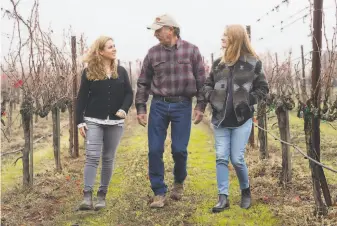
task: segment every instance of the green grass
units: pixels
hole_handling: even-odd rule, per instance
[[[190,149],[192,154],[190,158],[190,168],[194,168],[194,176],[190,178],[190,185],[194,193],[201,195],[198,205],[196,205],[196,212],[192,215],[191,220],[192,223],[198,225],[269,225],[279,225],[278,219],[276,219],[266,205],[256,203],[248,210],[244,210],[239,207],[240,197],[240,190],[238,181],[233,170],[231,170],[230,183],[230,198],[231,206],[230,210],[217,214],[210,213],[210,210],[216,202],[217,196],[217,191],[215,167],[215,156],[213,148],[213,138],[209,130],[208,130],[200,126],[193,128]]]
[[[243,210],[239,207],[240,193],[238,181],[233,170],[231,170],[230,181],[230,195],[231,209],[218,214],[211,213],[211,209],[217,200],[217,192],[214,145],[212,132],[206,124],[193,125],[191,137],[189,144],[188,171],[188,176],[186,180],[185,194],[182,200],[178,202],[170,200],[167,206],[159,210],[150,209],[149,204],[153,195],[147,175],[148,166],[147,153],[147,128],[127,123],[123,139],[118,150],[115,168],[107,198],[109,207],[99,212],[90,211],[86,212],[73,211],[80,201],[81,195],[75,187],[68,191],[70,195],[64,199],[52,222],[48,221],[47,225],[72,225],[76,223],[82,225],[191,225],[281,225],[284,219],[276,218],[268,205],[258,200],[262,196],[253,188],[253,206],[248,210]],[[16,157],[12,157],[2,161],[2,178],[1,183],[3,195],[13,187],[22,183],[22,163],[20,159],[15,167],[12,163]],[[328,165],[333,166],[337,164],[334,151],[337,146],[337,131],[325,122],[321,126],[322,148],[322,161]],[[54,170],[54,164],[51,137],[37,146],[34,155],[34,174],[49,170]],[[305,151],[303,124],[303,119],[297,118],[295,112],[290,112],[291,142],[296,144]],[[82,182],[83,160],[83,139],[80,138],[81,158],[76,160],[67,160],[62,178],[69,174]],[[170,189],[173,182],[173,162],[170,150],[170,133],[168,133],[165,148],[164,158],[165,166],[165,180]],[[293,151],[293,170],[296,175],[301,174],[310,175],[308,161]],[[63,156],[67,156],[68,146],[68,132],[64,129],[61,143]],[[247,155],[250,159],[250,168],[253,172],[255,164],[259,164],[257,150]],[[280,143],[269,136],[269,145],[276,147],[275,155],[281,158]],[[271,129],[271,125],[278,121],[275,117],[268,121],[271,132],[278,136],[278,129],[277,124]],[[333,173],[325,171],[329,184],[337,184],[337,179]],[[265,188],[271,190],[278,179],[275,176],[265,180],[275,181]],[[98,186],[100,178],[100,168],[97,174],[95,190]],[[265,177],[252,178],[253,183],[261,182]],[[77,172],[68,169],[72,167],[76,167]],[[22,197],[21,203],[28,202]],[[284,206],[280,206],[281,213]],[[55,175],[49,175],[52,179]],[[337,127],[336,123],[332,124]]]
[[[215,171],[215,153],[213,149],[213,140],[212,133],[206,125],[193,126],[189,145],[188,176],[186,180],[186,185],[185,194],[182,200],[178,202],[169,200],[169,204],[162,209],[156,210],[150,209],[148,205],[153,194],[150,188],[150,183],[147,177],[147,144],[146,129],[139,126],[133,127],[133,135],[124,138],[118,151],[115,170],[107,198],[109,206],[106,210],[101,211],[97,213],[78,213],[62,217],[57,225],[70,225],[77,223],[80,225],[182,225],[186,224],[199,225],[278,225],[279,221],[272,214],[267,205],[255,203],[251,209],[247,210],[242,210],[238,205],[240,197],[239,190],[239,186],[233,170],[231,173],[231,209],[219,214],[214,214],[209,212],[217,200],[217,191]],[[170,139],[168,134],[166,145],[166,150],[164,155],[165,169],[165,179],[170,190],[173,180],[172,172],[173,168],[173,163],[170,151]]]
[[[230,195],[231,209],[218,214],[211,213],[211,209],[217,200],[217,192],[214,145],[212,131],[204,123],[193,127],[189,144],[188,171],[185,194],[182,200],[178,202],[170,200],[167,206],[159,210],[150,209],[149,204],[153,195],[147,175],[148,168],[147,143],[147,129],[131,123],[126,123],[126,129],[120,146],[118,150],[115,168],[107,198],[108,208],[98,212],[91,211],[85,212],[79,212],[74,210],[81,200],[80,186],[76,187],[73,181],[66,181],[65,177],[69,175],[79,181],[83,179],[83,138],[79,142],[81,150],[79,159],[64,159],[64,170],[63,175],[55,175],[49,172],[55,167],[51,138],[35,146],[34,159],[34,174],[49,170],[45,177],[38,178],[40,184],[44,184],[44,180],[53,182],[42,191],[32,193],[41,198],[34,203],[36,209],[46,207],[42,204],[50,204],[48,208],[57,211],[50,215],[56,218],[47,218],[44,225],[72,225],[76,223],[80,225],[197,225],[281,225],[285,217],[285,213],[295,219],[287,222],[306,222],[308,211],[299,219],[289,211],[284,211],[287,206],[292,210],[298,208],[290,203],[279,203],[280,206],[269,206],[259,200],[264,194],[257,188],[262,184],[263,188],[269,191],[269,197],[275,196],[274,191],[283,189],[277,184],[276,170],[281,167],[280,158],[281,158],[280,143],[269,136],[269,144],[274,150],[272,154],[278,158],[275,164],[274,158],[267,162],[259,162],[257,149],[247,153],[247,159],[252,177],[253,188],[253,206],[248,210],[239,209],[240,194],[238,181],[233,170],[231,170],[230,181]],[[328,165],[333,166],[337,165],[335,152],[337,145],[337,131],[325,122],[321,126],[322,148],[322,161]],[[11,165],[17,156],[2,160],[2,178],[1,183],[3,195],[13,187],[22,183],[22,164],[20,159],[16,166]],[[295,112],[290,112],[291,142],[296,144],[305,151],[303,124],[303,119],[297,119]],[[310,180],[303,180],[302,175],[310,179],[309,162],[293,150],[293,171],[297,178],[301,179],[300,183],[310,184]],[[173,162],[170,149],[171,141],[169,132],[165,146],[164,160],[165,164],[165,180],[170,190],[173,180]],[[17,214],[12,217],[14,222],[20,215],[20,222],[25,222],[20,213],[33,213],[25,209],[25,205],[29,205],[30,201],[25,198],[31,195],[21,195],[17,202],[22,204]],[[68,146],[68,132],[64,128],[61,143],[63,156],[67,156]],[[278,126],[270,127],[277,121],[276,116],[268,121],[270,131],[278,136]],[[329,185],[337,184],[337,179],[333,173],[325,171]],[[311,197],[311,188],[304,187],[304,191],[294,190],[306,196],[305,192]],[[274,175],[259,176],[259,172],[264,172],[264,168]],[[95,190],[99,186],[100,168],[97,174]],[[53,196],[60,204],[52,204],[49,196]],[[270,209],[276,210],[282,217],[276,218]],[[277,193],[280,199],[285,198],[281,193]],[[263,163],[273,167],[263,167]],[[310,203],[300,203],[310,207]],[[49,198],[43,199],[47,192]],[[58,187],[65,188],[54,191]],[[13,203],[16,209],[17,203]]]
[[[14,161],[23,154],[20,151],[18,154],[14,154],[10,156],[1,158],[1,189],[4,194],[8,189],[10,189],[14,186],[21,186],[22,182],[22,159],[19,159],[14,166]],[[53,170],[55,167],[53,146],[52,141],[52,137],[46,137],[38,143],[34,144],[33,145],[34,152],[33,156],[34,168],[34,175],[43,172],[47,170]],[[51,132],[52,121],[51,120],[51,114],[48,121],[44,120],[46,119],[39,118],[38,124],[34,124],[34,128],[33,130],[34,136],[40,137],[41,135],[45,135]],[[61,155],[67,156],[67,153],[62,153],[68,150],[68,146],[69,134],[67,128],[60,129],[62,134],[60,143],[61,147]],[[21,137],[21,143],[23,146],[23,134],[22,128],[19,127],[20,119],[21,119],[19,115],[14,115],[17,116],[13,118],[13,135]],[[67,113],[61,113],[61,120],[62,124],[66,123],[67,118]]]
[[[327,165],[332,167],[337,165],[337,160],[335,151],[337,147],[337,130],[333,129],[337,127],[337,122],[330,123],[331,125],[326,122],[321,121],[321,162]],[[291,143],[297,145],[300,149],[306,153],[306,149],[304,129],[304,122],[302,118],[298,118],[295,111],[291,111],[289,115]],[[299,167],[298,170],[302,170],[307,173],[310,173],[308,165],[308,161],[302,157],[297,151],[292,148],[291,150],[293,154],[294,160],[293,167]],[[268,120],[268,129],[275,135],[279,137],[279,130],[276,116]],[[330,171],[325,170],[327,179],[329,184],[337,184],[337,179],[336,174]],[[268,135],[268,139],[269,145],[273,146],[277,148],[281,157],[281,147],[280,142]],[[272,116],[276,114],[272,113],[269,115]],[[255,133],[257,134],[257,129],[255,129]]]
[[[54,157],[54,153],[52,143],[48,137],[49,142],[45,142],[43,143],[34,145],[34,153],[33,157],[34,167],[34,175],[43,172],[47,170],[52,170],[55,168]],[[2,162],[1,171],[1,186],[2,192],[6,192],[7,190],[12,188],[12,187],[22,183],[22,174],[23,176],[22,167],[22,159],[18,160],[14,166],[13,162],[16,160],[12,157]],[[68,140],[70,136],[66,135],[61,137],[61,147],[68,146]],[[62,156],[62,151],[66,151],[66,148],[61,148],[61,154]]]

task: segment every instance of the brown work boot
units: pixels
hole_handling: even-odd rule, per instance
[[[171,192],[171,196],[170,194],[171,199],[176,200],[180,200],[182,197],[184,188],[183,183],[174,183],[173,188]]]
[[[166,199],[165,195],[156,195],[154,198],[153,202],[150,205],[151,208],[160,208],[164,207],[165,203],[166,203]]]

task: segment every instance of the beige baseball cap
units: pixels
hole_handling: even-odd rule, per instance
[[[166,14],[156,17],[152,25],[148,26],[147,29],[157,30],[163,27],[164,26],[168,26],[175,27],[179,28],[180,27],[176,21],[170,15]]]

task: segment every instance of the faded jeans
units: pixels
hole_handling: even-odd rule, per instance
[[[244,158],[246,147],[251,131],[252,125],[252,119],[250,119],[242,125],[234,128],[214,127],[215,146],[216,152],[216,171],[217,177],[218,193],[221,194],[229,195],[229,174],[228,165],[230,160],[236,172],[236,174],[239,180],[241,190],[249,187],[248,169]]]

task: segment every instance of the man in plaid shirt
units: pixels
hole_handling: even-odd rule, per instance
[[[180,200],[183,193],[183,183],[187,175],[186,164],[187,166],[187,148],[190,136],[192,111],[192,97],[196,95],[197,103],[194,109],[194,123],[197,124],[202,121],[204,111],[206,106],[206,102],[201,92],[205,79],[205,69],[198,47],[181,39],[179,26],[173,18],[166,14],[156,18],[153,24],[147,28],[155,31],[155,37],[161,42],[149,50],[143,62],[142,70],[137,82],[136,104],[137,112],[137,118],[140,125],[146,126],[147,122],[147,113],[146,104],[150,93],[153,95],[150,109],[148,126],[149,164],[149,176],[152,189],[155,195],[154,200],[149,206],[153,208],[160,208],[164,206],[166,199],[167,187],[164,181],[164,165],[163,161],[164,143],[166,138],[168,125],[171,124],[172,155],[175,163],[174,168],[174,183],[170,197],[175,200]]]

